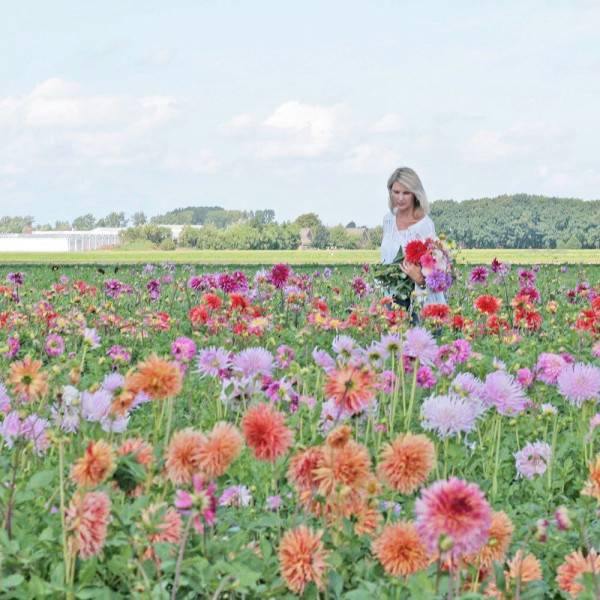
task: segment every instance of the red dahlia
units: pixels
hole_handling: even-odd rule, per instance
[[[436,319],[442,321],[446,321],[448,318],[450,313],[450,309],[448,305],[444,304],[439,304],[433,303],[431,304],[425,305],[421,311],[421,315],[423,319],[429,318]]]
[[[491,315],[496,314],[499,310],[501,306],[502,302],[499,298],[491,295],[481,295],[475,300],[474,305],[476,309],[483,313]]]
[[[406,245],[405,252],[405,257],[407,262],[411,263],[418,264],[422,256],[427,253],[427,246],[422,241],[418,240],[413,240]]]

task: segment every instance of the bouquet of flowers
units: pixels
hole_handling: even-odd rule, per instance
[[[388,293],[402,300],[408,299],[413,291],[415,286],[414,282],[400,269],[399,265],[403,262],[405,258],[402,246],[401,245],[392,263],[386,264],[378,264],[372,266],[372,271],[376,280],[386,289]]]
[[[453,281],[453,265],[448,248],[441,240],[428,238],[424,241],[416,240],[409,242],[403,251],[402,245],[391,264],[375,265],[372,268],[376,280],[389,291],[389,293],[404,300],[409,298],[414,289],[414,282],[398,266],[405,260],[410,263],[420,265],[427,287],[434,292],[444,292],[449,289]]]
[[[407,244],[405,250],[405,257],[407,262],[419,265],[425,280],[427,288],[434,292],[444,292],[448,290],[452,284],[453,280],[453,265],[448,248],[443,241],[436,239],[428,238],[424,241],[416,240],[412,241]]]

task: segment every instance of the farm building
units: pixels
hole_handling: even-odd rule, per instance
[[[0,252],[72,252],[94,250],[116,246],[120,245],[120,228],[97,228],[89,231],[34,231],[30,233],[16,234],[0,234]]]

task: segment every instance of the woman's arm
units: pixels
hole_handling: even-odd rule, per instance
[[[420,266],[412,263],[408,263],[405,259],[400,265],[400,269],[405,273],[414,281],[416,285],[423,288],[425,285],[425,278],[422,273]]]

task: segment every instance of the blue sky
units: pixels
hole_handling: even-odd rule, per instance
[[[39,224],[91,212],[100,217],[113,210],[154,214],[185,205],[219,205],[232,209],[273,208],[279,220],[290,220],[303,212],[316,211],[328,225],[354,221],[371,226],[380,223],[386,208],[386,179],[395,166],[410,165],[419,173],[430,199],[462,199],[518,192],[600,199],[600,110],[600,2],[570,0],[482,2],[345,1],[305,2],[244,1],[44,2],[23,0],[4,5],[0,36],[0,214],[32,214]]]

